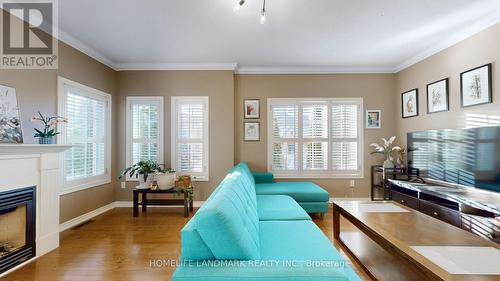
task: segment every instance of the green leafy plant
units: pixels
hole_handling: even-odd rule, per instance
[[[53,137],[61,133],[56,131],[56,127],[58,123],[65,123],[68,121],[64,118],[59,116],[44,116],[39,110],[38,112],[38,116],[35,116],[30,119],[34,122],[40,121],[44,124],[44,128],[43,129],[39,129],[35,128],[35,132],[34,137],[41,138],[46,138]]]
[[[155,161],[151,160],[146,160],[144,161],[140,161],[127,168],[122,171],[119,177],[120,179],[124,176],[128,174],[131,177],[135,176],[137,178],[140,176],[144,177],[143,178],[145,182],[148,178],[148,174],[158,172],[172,171],[172,169],[165,169],[161,167],[165,165],[159,164]]]
[[[377,143],[373,143],[369,145],[375,149],[369,154],[381,154],[385,156],[388,158],[395,152],[403,151],[402,150],[402,148],[398,146],[394,146],[393,144],[396,138],[395,135],[388,140],[384,138],[382,138],[383,143],[384,144],[380,145]]]

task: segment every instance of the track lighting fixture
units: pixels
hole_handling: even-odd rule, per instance
[[[260,23],[263,24],[266,22],[266,0],[263,0],[261,12],[260,10]],[[245,3],[247,1],[243,0],[238,0],[235,4],[233,11],[238,12]]]
[[[241,7],[245,4],[245,0],[239,0],[235,5],[233,10],[236,12],[238,12]]]

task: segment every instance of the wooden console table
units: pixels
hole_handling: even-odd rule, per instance
[[[393,202],[376,202],[334,201],[333,226],[334,239],[340,243],[358,262],[370,276],[373,280],[394,281],[450,280],[457,281],[487,281],[500,280],[500,275],[452,274],[417,252],[413,246],[448,246],[487,247],[500,250],[500,245],[496,244],[434,218],[397,203]],[[380,208],[375,204],[387,204],[383,207],[395,208],[401,210],[391,212],[373,211],[374,208]],[[365,211],[371,207],[372,211]]]
[[[182,193],[184,199],[148,199],[147,196],[149,194],[175,194],[179,193],[173,188],[166,190],[136,189],[133,190],[133,216],[136,217],[138,216],[138,209],[140,204],[142,207],[142,212],[147,212],[147,206],[153,206],[151,205],[162,206],[182,206],[184,209],[184,217],[189,217],[189,212],[193,212],[193,200],[189,196],[187,192]],[[141,194],[141,201],[139,201],[139,194]]]

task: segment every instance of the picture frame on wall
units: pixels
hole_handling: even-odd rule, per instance
[[[492,71],[491,73],[492,64],[491,63],[463,72],[460,76],[461,98],[461,106],[466,107],[490,103],[492,103]]]
[[[245,99],[244,102],[244,119],[259,119],[260,117],[260,100],[258,99]]]
[[[449,78],[446,78],[427,84],[427,112],[430,113],[444,112],[449,110]]]
[[[23,143],[23,135],[22,130],[20,113],[18,105],[16,93],[16,89],[8,86],[0,85],[0,143],[4,143],[19,144]]]
[[[260,123],[258,122],[244,122],[244,141],[248,142],[255,141],[260,141]]]
[[[376,129],[381,128],[381,110],[366,110],[366,128],[369,129]]]
[[[419,112],[419,110],[418,105],[419,107],[418,98],[418,88],[416,88],[409,91],[405,92],[401,94],[402,110],[402,118],[408,118],[418,116]]]

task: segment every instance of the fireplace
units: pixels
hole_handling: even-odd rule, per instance
[[[36,186],[25,188],[12,190],[4,192],[0,192],[0,274],[15,266],[20,264],[36,256],[35,235],[35,221],[36,217],[35,212],[35,202]]]

